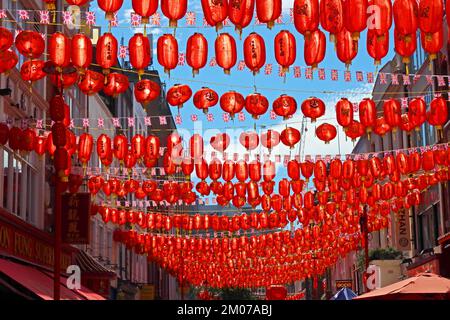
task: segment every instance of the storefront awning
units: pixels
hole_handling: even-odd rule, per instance
[[[0,259],[0,274],[2,273],[38,296],[45,300],[53,300],[53,279],[36,268],[29,266],[17,263],[4,259]],[[87,298],[68,289],[65,286],[61,285],[61,300],[86,300]]]

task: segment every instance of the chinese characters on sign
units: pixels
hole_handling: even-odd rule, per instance
[[[62,239],[64,243],[71,244],[89,244],[89,233],[90,199],[90,193],[79,193],[77,194],[64,194],[62,201],[62,233],[63,231]]]

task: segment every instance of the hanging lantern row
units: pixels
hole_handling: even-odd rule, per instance
[[[403,59],[404,63],[408,63],[417,46],[416,35],[418,28],[421,33],[421,43],[423,48],[430,56],[430,60],[434,60],[443,45],[443,28],[444,4],[442,0],[431,0],[418,3],[414,0],[395,1],[394,5],[388,0],[352,0],[348,1],[334,0],[326,0],[322,1],[314,0],[296,0],[293,5],[292,16],[296,30],[305,37],[305,59],[308,65],[313,66],[322,61],[325,51],[325,36],[319,28],[319,23],[324,30],[330,33],[330,39],[335,42],[338,58],[348,65],[357,54],[359,34],[367,29],[367,50],[374,59],[376,64],[387,54],[389,45],[389,34],[393,20],[395,24],[394,32],[395,50]],[[255,4],[254,0],[242,1],[238,4],[226,1],[206,1],[201,2],[206,23],[220,30],[227,16],[236,27],[237,32],[241,36],[242,30],[252,21]],[[256,1],[256,9],[258,20],[271,28],[281,14],[281,0],[276,1]],[[185,16],[187,8],[187,1],[166,0],[161,2],[161,8],[164,15],[169,18],[170,26],[175,27],[178,20]],[[142,23],[148,23],[149,17],[155,13],[158,7],[158,1],[154,0],[141,1],[136,0],[132,2],[134,11],[142,17]],[[284,53],[292,52],[288,48],[293,48],[294,53],[284,55],[278,60],[295,59],[295,39],[288,31],[282,31],[277,39],[283,43],[278,49],[282,48]],[[98,2],[100,9],[106,12],[107,19],[111,20],[122,5],[123,1],[119,0],[102,0]],[[250,45],[254,48],[264,48],[261,43],[262,38],[255,35],[247,38]],[[206,40],[201,39],[202,46],[196,49],[205,48]],[[196,59],[196,63],[204,60]],[[284,67],[282,61],[277,61]],[[199,43],[193,40],[193,44]]]
[[[236,177],[239,182],[230,182],[234,177],[228,173],[235,169],[230,165],[234,162],[226,161],[223,166],[224,183],[218,181],[221,175],[222,163],[216,159],[212,160],[208,168],[205,161],[202,166],[196,166],[196,174],[204,180],[196,184],[196,191],[203,196],[209,196],[211,192],[217,196],[217,203],[221,206],[231,204],[238,209],[248,203],[253,209],[260,205],[265,212],[272,210],[289,212],[293,208],[299,209],[303,207],[309,209],[314,205],[316,196],[319,203],[325,206],[329,200],[338,205],[342,202],[344,194],[346,204],[360,203],[373,205],[379,200],[390,200],[393,196],[405,197],[410,190],[422,191],[431,185],[448,181],[449,151],[438,149],[434,151],[426,151],[422,154],[418,152],[407,154],[403,153],[385,156],[382,161],[379,157],[357,160],[350,159],[343,161],[334,158],[330,163],[328,174],[326,164],[322,159],[315,163],[309,162],[299,163],[292,159],[288,164],[288,175],[293,180],[283,179],[278,182],[278,194],[274,194],[274,173],[269,175],[264,170],[261,176],[261,163],[254,161],[247,165],[244,161],[237,161],[236,166]],[[94,196],[101,190],[108,197],[113,195],[122,198],[132,194],[138,199],[148,198],[158,203],[165,200],[170,204],[175,204],[181,201],[186,204],[192,204],[197,199],[193,182],[164,182],[160,188],[155,181],[147,180],[141,183],[133,178],[123,182],[116,178],[112,178],[106,181],[100,176],[94,176],[89,179],[88,188]],[[313,185],[318,194],[303,189],[314,174]],[[209,174],[213,181],[209,184],[204,181]],[[263,168],[273,162],[266,161]],[[250,168],[250,181],[246,182]],[[306,180],[300,179],[300,171]],[[190,175],[193,169],[184,173]],[[408,179],[400,180],[408,175]],[[264,194],[260,194],[260,188]]]
[[[288,231],[270,233],[260,235],[216,238],[182,237],[163,235],[144,234],[133,231],[115,230],[114,235],[114,240],[123,243],[129,248],[140,254],[147,254],[150,260],[158,263],[170,273],[178,278],[194,285],[201,285],[207,282],[208,286],[217,287],[227,286],[246,287],[253,287],[273,284],[273,280],[280,283],[290,282],[323,273],[327,266],[335,263],[339,256],[345,256],[349,251],[357,249],[361,236],[359,232],[359,213],[355,212],[339,218],[340,224],[335,217],[328,217],[321,226],[317,225],[306,225],[301,229],[297,229],[294,234]],[[368,216],[373,229],[387,227],[389,223],[387,217]]]
[[[60,32],[56,32],[50,36],[48,47],[49,60],[59,71],[70,66],[76,67],[82,76],[91,63],[93,53],[91,39],[83,34],[77,34],[70,38]],[[253,31],[244,41],[243,45],[244,61],[249,70],[256,74],[266,64],[266,45],[263,37]],[[151,55],[149,38],[142,33],[137,33],[130,38],[128,46],[130,63],[141,77],[151,62]],[[283,72],[288,72],[290,67],[296,62],[296,40],[294,35],[286,30],[278,32],[274,40],[274,51],[275,57]],[[96,51],[96,62],[102,67],[104,75],[109,75],[111,68],[116,66],[118,54],[118,42],[111,32],[106,32],[98,39]],[[198,74],[200,69],[206,66],[208,55],[208,44],[206,39],[201,33],[195,33],[187,39],[186,54],[186,60],[188,65],[192,67],[193,75]],[[236,43],[233,37],[227,33],[222,33],[216,37],[214,48],[217,63],[227,75],[237,62],[237,54]],[[318,29],[311,31],[305,31],[304,60],[306,64],[314,68],[324,59],[326,47],[325,35]],[[179,62],[178,40],[171,34],[164,34],[157,40],[157,57],[159,63],[167,73],[176,68]],[[45,41],[37,31],[24,31],[19,33],[14,42],[19,53],[30,59],[39,59],[45,49]],[[348,66],[358,53],[358,43],[354,38],[358,32],[351,32],[343,29],[336,34],[336,50],[338,58]],[[404,64],[409,62],[417,47],[415,32],[405,27],[394,29],[395,50],[403,58]],[[377,65],[389,50],[389,32],[380,33],[378,29],[369,29],[367,36],[367,49],[370,56],[374,58]],[[440,26],[432,34],[433,28],[421,28],[421,43],[423,48],[430,56],[430,60],[434,59],[443,46],[442,18],[439,23],[432,22],[433,26]],[[0,30],[0,52],[3,60],[8,61],[0,71],[5,72],[13,68],[17,63],[18,59],[15,52],[11,50],[13,34],[3,26]],[[28,75],[29,81],[36,81],[43,77],[41,68],[35,67],[41,74]],[[73,85],[76,79],[72,81],[68,80],[68,85]],[[71,78],[76,78],[75,73],[71,72]],[[85,93],[91,91],[84,89]],[[351,30],[359,30],[355,27]]]
[[[215,232],[236,232],[240,230],[247,231],[251,229],[264,229],[285,228],[288,223],[293,223],[297,221],[303,225],[308,225],[312,221],[316,224],[320,224],[326,215],[337,216],[345,215],[350,208],[361,205],[368,205],[376,210],[380,210],[382,216],[388,216],[391,211],[398,212],[403,209],[408,209],[421,203],[422,199],[421,192],[438,183],[449,181],[448,171],[436,173],[423,173],[413,179],[409,178],[396,183],[388,182],[384,184],[374,184],[367,188],[363,186],[359,188],[355,187],[345,190],[332,193],[320,191],[317,195],[310,191],[303,195],[299,193],[285,196],[264,194],[262,202],[263,213],[239,213],[231,215],[203,214],[167,214],[155,212],[145,212],[141,210],[123,209],[113,207],[92,205],[92,215],[100,214],[105,224],[109,222],[119,225],[123,225],[127,223],[138,226],[143,229],[170,231],[174,228],[187,231],[211,229]]]

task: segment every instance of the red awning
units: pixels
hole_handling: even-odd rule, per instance
[[[24,287],[33,292],[44,300],[53,300],[53,279],[50,278],[45,274],[36,268],[2,259],[0,259],[0,272],[17,282]],[[61,285],[61,300],[85,300],[86,298],[82,295],[76,293],[66,288],[65,286]]]
[[[88,300],[106,300],[104,297],[85,287],[81,285],[81,287],[78,291],[77,289],[70,290],[77,293],[83,297]],[[61,285],[67,288],[66,284],[68,279],[65,275],[61,275]],[[53,274],[50,272],[44,271],[47,276],[51,278],[53,278]]]

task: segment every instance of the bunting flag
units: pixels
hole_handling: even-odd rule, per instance
[[[196,17],[195,12],[191,11],[189,11],[188,13],[187,11],[186,18],[186,24],[189,26],[194,26],[196,23]]]
[[[96,17],[95,12],[86,12],[86,16],[85,14],[86,20],[86,25],[91,26],[95,25],[96,23]]]
[[[39,20],[41,24],[49,24],[50,22],[50,14],[48,10],[42,10],[44,11],[39,11],[39,16],[40,16]]]
[[[150,20],[150,24],[156,26],[160,26],[161,24],[161,17],[159,12],[157,12],[151,16]]]
[[[62,14],[63,20],[63,24],[70,26],[73,26],[72,12],[70,11],[63,11]]]
[[[268,65],[267,63],[264,70],[264,74],[266,75],[270,75],[272,72],[272,65],[270,62]]]
[[[28,20],[30,19],[29,12],[26,10],[18,10],[19,19],[22,20]]]
[[[142,20],[141,16],[135,13],[131,13],[131,18],[130,20],[131,26],[136,27],[136,26],[140,26],[141,24],[141,20]]]

